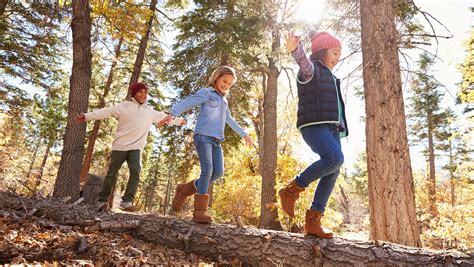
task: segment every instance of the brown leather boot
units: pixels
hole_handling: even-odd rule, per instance
[[[195,194],[194,197],[194,205],[193,218],[192,220],[199,223],[211,223],[213,220],[212,216],[208,213],[208,205],[210,197],[211,196],[207,194],[203,195],[199,194]]]
[[[305,224],[304,228],[306,236],[307,235],[311,235],[316,236],[320,238],[329,239],[333,237],[333,233],[329,231],[329,232],[324,231],[324,230],[321,226],[321,217],[324,215],[320,212],[316,211],[309,209],[311,210],[307,210],[305,218]]]
[[[281,204],[283,209],[290,217],[294,217],[295,215],[295,203],[296,201],[299,197],[300,193],[304,191],[305,189],[297,184],[295,180],[292,180],[289,184],[280,190],[279,191],[279,195],[281,200]]]
[[[178,184],[176,190],[175,196],[172,202],[172,208],[174,212],[178,212],[181,211],[186,200],[189,196],[194,195],[197,191],[196,187],[194,183],[194,180],[190,181],[190,182],[182,184]]]

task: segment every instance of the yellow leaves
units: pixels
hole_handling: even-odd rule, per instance
[[[37,234],[35,238],[37,239],[46,240],[50,239],[51,238],[51,234],[47,232],[43,232],[45,233],[41,233]]]
[[[435,218],[429,214],[428,190],[424,190],[424,184],[420,181],[416,181],[417,212],[419,221],[422,226],[421,237],[424,246],[440,249],[451,248],[459,250],[465,250],[474,246],[474,197],[474,186],[467,177],[463,177],[463,171],[460,171],[461,178],[454,181],[455,194],[456,198],[456,205],[452,206],[450,202],[451,196],[451,188],[450,181],[442,181],[438,183],[437,192],[437,202],[438,214]],[[462,164],[459,168],[463,168]]]
[[[105,26],[108,32],[112,34],[113,38],[117,39],[123,37],[129,41],[137,39],[145,33],[147,29],[146,23],[150,17],[154,15],[148,6],[135,4],[133,1],[129,1],[120,3],[102,0],[95,0],[90,1],[92,12],[91,16],[97,18],[98,23],[105,23]],[[104,18],[104,21],[100,20]]]
[[[430,221],[428,230],[424,231],[422,235],[424,241],[434,248],[441,248],[452,247],[457,249],[466,250],[474,245],[474,208],[470,205],[459,205],[455,207],[451,207],[449,204],[443,203],[438,205],[439,215],[438,217],[431,220]]]

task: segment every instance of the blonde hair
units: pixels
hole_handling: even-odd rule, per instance
[[[208,80],[208,86],[214,86],[217,79],[222,76],[228,74],[232,75],[234,78],[232,85],[235,84],[235,83],[237,79],[235,70],[231,67],[227,66],[220,66],[212,72],[212,73]]]

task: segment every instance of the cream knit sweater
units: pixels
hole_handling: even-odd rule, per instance
[[[166,115],[166,113],[157,111],[146,104],[139,104],[133,97],[131,101],[125,101],[111,107],[104,108],[91,112],[85,114],[85,121],[98,120],[113,117],[118,119],[118,126],[116,132],[115,138],[112,144],[112,150],[124,151],[133,150],[140,150],[144,148],[149,131],[152,123],[161,121]],[[177,119],[174,119],[175,124]]]

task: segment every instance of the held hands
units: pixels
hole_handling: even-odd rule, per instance
[[[289,52],[292,52],[296,50],[301,40],[301,39],[299,36],[295,35],[293,31],[289,31],[291,32],[288,32],[285,38],[285,45]]]
[[[85,122],[85,115],[86,114],[82,113],[78,115],[77,115],[75,119],[77,123],[80,123]]]
[[[186,124],[188,122],[186,120],[182,118],[178,118],[178,120],[177,125],[182,126]]]
[[[171,114],[168,114],[165,118],[160,121],[157,126],[160,127],[164,126],[165,124],[170,125],[177,125],[182,126],[186,124],[187,122],[185,119],[181,118],[177,118],[175,122],[172,122],[174,118]]]
[[[156,126],[160,127],[165,126],[163,125],[167,124],[173,120],[173,116],[170,114],[169,114],[159,122],[158,121],[158,125]]]

